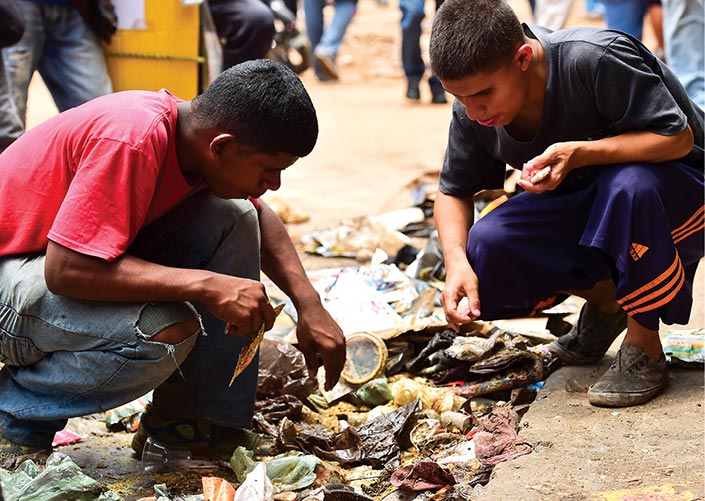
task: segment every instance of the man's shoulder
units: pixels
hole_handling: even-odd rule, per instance
[[[167,136],[174,130],[177,117],[177,105],[180,100],[165,90],[155,91],[130,90],[113,93],[95,99],[83,105],[63,113],[64,119],[60,126],[65,131],[73,122],[72,137],[83,141],[103,139],[118,141],[138,147],[148,142],[147,138]]]
[[[609,47],[614,45],[618,41],[629,43],[629,36],[621,32],[602,28],[580,26],[554,31],[535,25],[526,24],[529,35],[533,34],[552,55],[561,55],[565,57],[583,57],[589,53],[601,54]]]

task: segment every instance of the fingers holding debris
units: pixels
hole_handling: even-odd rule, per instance
[[[548,177],[551,172],[551,166],[546,166],[537,172],[530,178],[530,182],[533,184],[537,184],[541,182],[547,177]]]

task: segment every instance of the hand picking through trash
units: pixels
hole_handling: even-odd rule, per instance
[[[249,365],[253,360],[259,346],[263,339],[265,331],[265,323],[263,322],[259,330],[253,335],[248,336],[248,338],[239,355],[233,375],[228,386],[232,386],[234,381]],[[274,307],[275,319],[283,309],[284,304],[280,304]]]

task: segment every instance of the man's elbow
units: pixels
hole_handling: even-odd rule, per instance
[[[76,289],[76,282],[83,274],[74,264],[70,257],[61,252],[57,252],[55,247],[50,246],[47,251],[44,268],[44,277],[48,290],[53,293],[59,295],[72,297],[72,291]]]
[[[674,154],[676,159],[684,157],[690,153],[694,145],[694,136],[691,128],[688,125],[685,130],[684,130],[676,136],[678,140],[677,144],[674,147]]]
[[[67,273],[60,267],[52,265],[48,260],[45,263],[44,276],[47,288],[51,292],[57,295],[61,295],[65,296],[69,295],[70,286],[69,288],[70,280]]]

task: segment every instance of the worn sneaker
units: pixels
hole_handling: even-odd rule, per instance
[[[257,455],[269,454],[272,450],[273,444],[266,441],[265,437],[248,430],[229,428],[213,425],[200,420],[170,420],[162,419],[154,413],[149,404],[140,417],[140,425],[133,437],[131,446],[137,457],[141,457],[145,444],[150,437],[166,447],[177,450],[187,450],[191,452],[208,456],[214,459],[229,460],[236,447],[241,446],[252,451]]]
[[[577,365],[594,363],[602,359],[613,342],[627,327],[627,314],[621,309],[613,315],[606,315],[600,314],[597,308],[589,303],[585,303],[582,308],[577,325],[573,327],[571,331],[550,344],[548,348],[551,352],[567,364]]]
[[[315,56],[316,62],[320,68],[329,79],[334,80],[339,80],[339,75],[337,65],[335,59],[335,55],[319,50],[315,50]]]
[[[616,356],[614,363],[602,377],[588,389],[588,400],[592,405],[610,407],[625,407],[643,404],[657,395],[666,384],[668,380],[668,366],[664,355],[662,353],[659,360],[655,361],[643,352],[641,348],[630,343],[625,343],[621,347]]]
[[[44,463],[51,452],[51,449],[44,449],[21,445],[11,441],[0,434],[0,468],[12,471],[23,462],[30,459],[38,463]]]

